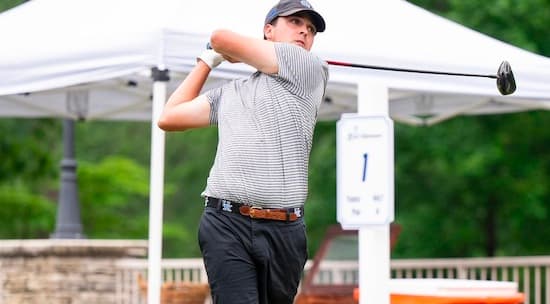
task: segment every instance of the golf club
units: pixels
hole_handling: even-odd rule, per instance
[[[496,75],[492,75],[464,73],[447,72],[423,70],[419,70],[402,68],[397,68],[377,66],[358,64],[335,61],[327,61],[328,64],[338,66],[373,69],[392,71],[418,73],[431,74],[472,77],[482,77],[496,79],[497,88],[502,95],[508,95],[514,93],[516,89],[516,82],[510,65],[507,61],[503,61],[500,65]]]
[[[496,75],[488,74],[457,73],[453,72],[432,71],[428,70],[421,70],[401,68],[386,67],[351,63],[336,61],[325,61],[330,65],[358,68],[375,69],[380,70],[415,73],[446,75],[457,76],[474,77],[482,77],[496,79],[497,88],[502,95],[509,95],[515,92],[516,88],[516,83],[510,64],[506,61],[501,62]],[[212,49],[210,43],[207,43],[207,49]]]

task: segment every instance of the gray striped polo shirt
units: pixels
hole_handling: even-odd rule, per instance
[[[210,124],[218,126],[218,145],[215,159],[208,178],[206,188],[201,195],[224,199],[266,208],[281,208],[302,206],[306,200],[308,188],[308,163],[314,129],[319,108],[325,92],[328,79],[328,65],[315,55],[300,47],[285,43],[274,43],[279,66],[278,73],[272,75],[256,72],[248,78],[235,80],[205,93],[211,103]]]

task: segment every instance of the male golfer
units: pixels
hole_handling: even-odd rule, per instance
[[[317,33],[325,31],[325,21],[306,0],[282,0],[267,13],[264,26],[264,39],[250,38],[228,30],[215,30],[210,37],[211,50],[207,50],[199,56],[197,64],[168,100],[158,124],[163,130],[174,131],[217,125],[219,138],[216,156],[204,190],[205,208],[200,223],[198,235],[214,303],[240,304],[267,303],[293,303],[307,256],[307,245],[303,207],[308,191],[308,161],[319,107],[324,96],[328,79],[328,65],[310,51]],[[258,70],[249,77],[233,81],[199,95],[210,71],[223,61],[246,63]]]

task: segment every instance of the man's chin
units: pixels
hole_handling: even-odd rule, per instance
[[[309,51],[309,50],[304,43],[300,42],[296,42],[296,41],[292,43],[304,49]]]

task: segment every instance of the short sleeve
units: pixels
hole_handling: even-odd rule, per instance
[[[219,105],[222,94],[222,87],[218,87],[210,90],[206,92],[206,96],[210,104],[210,125],[217,125],[218,121],[218,113]]]
[[[278,76],[284,79],[285,85],[289,91],[299,96],[307,96],[320,87],[326,87],[328,79],[328,64],[312,53],[296,45],[285,43],[275,43],[275,49],[279,66]]]

